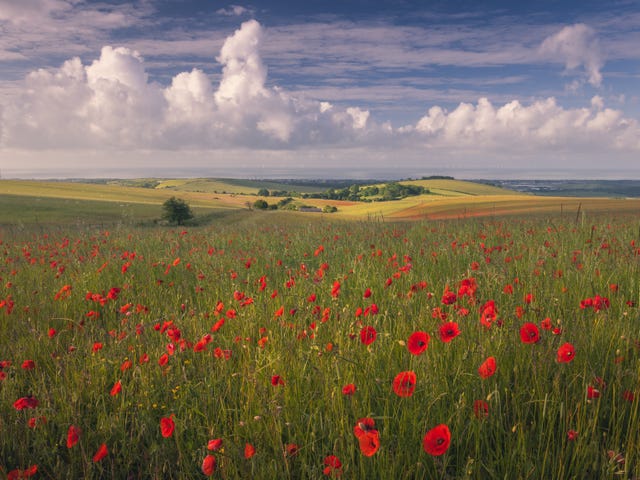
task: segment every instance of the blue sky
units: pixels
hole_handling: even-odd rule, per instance
[[[515,2],[511,1],[258,1],[246,4],[199,0],[145,0],[137,2],[65,0],[0,0],[0,170],[3,176],[133,176],[211,174],[234,168],[240,176],[272,176],[273,172],[314,172],[315,177],[338,167],[365,178],[380,169],[427,174],[446,173],[462,177],[553,177],[640,178],[640,5],[636,0]]]

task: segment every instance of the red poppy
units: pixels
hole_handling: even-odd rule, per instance
[[[411,371],[407,371],[398,373],[393,381],[393,389],[395,394],[401,397],[411,397],[415,389],[416,381],[416,376],[415,372]]]
[[[122,388],[121,386],[121,382],[119,379],[113,386],[110,392],[111,397],[112,396],[115,396],[119,394],[120,393]]]
[[[374,455],[378,450],[380,445],[379,438],[379,433],[375,428],[375,421],[371,418],[361,418],[354,428],[354,434],[358,440],[360,449],[363,455],[369,457]]]
[[[600,391],[591,385],[588,385],[587,390],[587,398],[590,399],[596,398],[600,397]]]
[[[26,370],[30,370],[35,368],[35,362],[32,360],[26,360],[22,363],[21,368]]]
[[[160,423],[160,427],[162,436],[166,438],[171,437],[173,433],[175,428],[175,424],[173,420],[173,414],[169,417],[165,417],[161,418]]]
[[[285,455],[289,457],[293,457],[293,456],[297,455],[298,451],[299,451],[299,447],[298,445],[293,443],[288,443],[290,444],[285,445]]]
[[[250,443],[246,443],[245,445],[244,454],[245,459],[249,459],[255,455],[255,448]]]
[[[275,375],[271,377],[271,383],[274,387],[275,386],[285,385],[285,383],[281,376],[279,375]]]
[[[496,359],[492,356],[486,359],[480,366],[478,370],[479,375],[483,378],[488,378],[495,374],[496,370]]]
[[[93,462],[96,463],[103,459],[108,453],[107,445],[104,442],[99,448],[93,457]]]
[[[536,343],[539,341],[539,330],[537,326],[533,323],[528,322],[523,324],[520,330],[520,338],[522,342],[527,344]]]
[[[557,353],[557,362],[562,363],[567,363],[572,361],[575,355],[575,350],[572,344],[567,342],[558,348]]]
[[[24,470],[16,469],[12,470],[7,473],[7,480],[16,480],[21,479],[28,478],[36,474],[38,470],[37,464],[35,464]]]
[[[423,448],[426,453],[435,456],[443,455],[448,449],[450,445],[451,435],[449,428],[446,424],[440,424],[427,432],[423,440]]]
[[[475,400],[473,404],[473,408],[475,417],[478,418],[483,418],[488,417],[489,413],[489,407],[487,402],[483,400]]]
[[[567,433],[568,439],[569,441],[573,441],[577,438],[578,434],[578,432],[574,430],[569,430]]]
[[[410,353],[414,355],[419,355],[427,349],[430,338],[429,334],[422,331],[418,331],[411,334],[408,339],[407,343],[407,347]]]
[[[356,385],[352,383],[345,385],[342,389],[342,394],[345,395],[349,396],[354,394],[356,391]]]
[[[74,426],[75,425],[70,425],[67,434],[67,440],[66,444],[68,449],[72,448],[74,446],[78,443],[80,434],[80,429]]]
[[[222,446],[223,441],[220,437],[216,439],[209,440],[209,441],[207,445],[207,449],[211,451],[215,451],[221,448]]]
[[[216,465],[216,458],[212,455],[208,455],[203,459],[202,466],[202,470],[203,474],[207,476],[211,476],[215,471]]]
[[[338,457],[334,455],[330,455],[324,458],[324,463],[325,467],[323,470],[323,474],[328,476],[335,474],[336,478],[340,476],[342,472],[342,464]]]
[[[159,366],[163,366],[167,364],[168,363],[169,357],[167,353],[165,353],[161,355],[158,361]]]
[[[441,325],[439,329],[440,338],[443,342],[447,343],[451,341],[461,333],[458,326],[457,322],[448,322]]]
[[[366,288],[363,295],[364,298],[369,298],[371,296],[372,292],[370,288]]]
[[[377,336],[377,332],[374,327],[370,326],[366,326],[361,329],[360,338],[361,342],[365,345],[369,345],[374,342]]]
[[[21,410],[29,408],[33,409],[39,405],[39,401],[35,397],[31,396],[22,397],[15,401],[13,405],[16,410]]]

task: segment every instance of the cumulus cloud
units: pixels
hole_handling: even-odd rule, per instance
[[[527,106],[516,100],[497,107],[485,98],[478,99],[477,104],[461,103],[453,111],[448,112],[439,107],[433,107],[412,127],[407,127],[404,131],[415,132],[428,141],[431,146],[493,151],[504,149],[510,152],[557,150],[586,151],[591,150],[602,151],[610,148],[636,150],[640,148],[640,127],[637,121],[625,118],[620,111],[605,108],[602,97],[594,96],[590,108],[564,109],[552,98],[536,101]]]
[[[95,60],[85,65],[78,57],[67,60],[59,68],[34,70],[26,78],[20,94],[0,109],[0,148],[5,149],[35,149],[129,151],[196,151],[225,152],[251,150],[266,159],[264,152],[292,152],[308,151],[377,152],[357,157],[385,163],[383,152],[395,149],[393,159],[398,159],[400,151],[409,152],[405,158],[423,159],[423,152],[463,152],[470,158],[529,152],[609,152],[613,149],[634,154],[640,150],[640,127],[636,120],[627,118],[618,110],[607,108],[603,98],[595,96],[585,108],[563,108],[554,98],[540,99],[527,105],[516,100],[497,105],[482,97],[475,104],[464,102],[450,110],[435,104],[414,124],[396,128],[387,123],[377,124],[368,110],[357,106],[342,107],[289,92],[268,83],[268,71],[259,52],[265,33],[257,21],[251,19],[226,38],[216,58],[223,70],[217,84],[202,70],[196,68],[175,75],[167,86],[149,80],[143,56],[128,47],[104,46]],[[594,65],[578,56],[567,65]],[[556,47],[559,51],[574,51],[556,38]],[[340,156],[334,156],[334,162],[340,165]],[[328,155],[317,154],[327,162]]]
[[[594,86],[600,86],[602,81],[601,69],[604,63],[597,36],[593,28],[581,23],[573,25],[566,26],[556,33],[546,38],[540,46],[539,53],[548,60],[564,63],[566,70],[570,71],[583,68],[589,83]]]

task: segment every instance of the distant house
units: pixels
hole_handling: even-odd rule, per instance
[[[322,213],[322,209],[318,208],[319,207],[302,206],[298,208],[298,211],[308,213],[308,212],[317,213]]]

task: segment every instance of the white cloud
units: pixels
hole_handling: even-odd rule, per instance
[[[235,5],[229,5],[229,7],[220,9],[215,12],[225,16],[239,16],[251,13],[252,11],[243,6]]]
[[[583,67],[589,83],[594,86],[600,86],[602,81],[601,69],[604,65],[604,61],[595,31],[587,25],[581,23],[564,27],[558,32],[546,38],[540,46],[540,54],[549,60],[564,63],[568,72]]]
[[[294,152],[307,151],[307,159],[326,157],[320,152],[331,152],[331,162],[340,167],[342,158],[358,159],[384,166],[392,159],[394,163],[432,161],[435,152],[445,161],[501,157],[516,162],[518,157],[540,153],[552,157],[560,152],[576,156],[620,152],[632,159],[640,150],[640,125],[618,110],[607,108],[603,98],[595,96],[585,108],[564,108],[553,98],[540,99],[527,104],[514,100],[495,105],[485,97],[476,102],[463,102],[451,110],[434,104],[416,123],[399,128],[376,123],[367,109],[356,106],[341,107],[269,85],[267,81],[268,72],[260,53],[265,32],[257,21],[251,20],[244,23],[223,42],[217,59],[223,68],[218,83],[198,68],[176,74],[167,87],[151,81],[142,55],[131,48],[104,46],[98,58],[86,65],[78,58],[67,60],[59,68],[35,70],[27,76],[20,92],[0,110],[0,152],[41,149],[64,151],[160,151],[207,152],[205,158],[212,155],[238,159],[239,151],[253,151],[246,158],[275,160],[264,151],[278,152],[280,158],[295,161]]]

